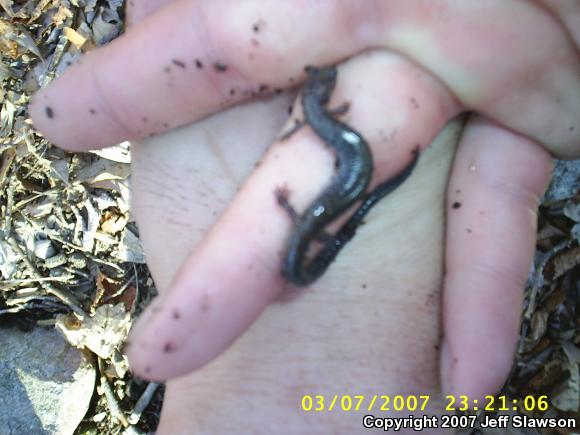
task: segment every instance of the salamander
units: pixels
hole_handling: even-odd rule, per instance
[[[324,273],[342,248],[353,237],[366,214],[377,202],[405,181],[415,167],[419,154],[417,149],[414,158],[401,172],[378,186],[369,193],[365,193],[373,174],[373,158],[368,144],[361,134],[351,127],[333,117],[326,106],[335,87],[337,78],[337,69],[333,66],[320,68],[307,67],[307,77],[301,93],[302,104],[306,122],[313,130],[336,154],[337,170],[329,185],[308,207],[302,215],[297,216],[288,202],[286,195],[277,194],[278,203],[292,215],[295,221],[295,229],[289,240],[285,257],[283,261],[282,274],[290,282],[299,286],[306,286],[312,283]],[[325,232],[325,228],[360,200],[361,204],[351,216],[333,236]],[[312,259],[306,259],[308,250],[314,240],[322,241],[322,246]]]

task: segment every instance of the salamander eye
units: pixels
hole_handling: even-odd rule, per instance
[[[317,217],[322,215],[325,211],[325,207],[323,205],[319,205],[313,212],[314,216],[316,216]]]
[[[346,131],[346,130],[341,133],[342,138],[347,142],[352,145],[356,145],[356,144],[360,143],[361,139],[360,136],[355,133],[351,131]]]

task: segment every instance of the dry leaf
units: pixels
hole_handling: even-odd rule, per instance
[[[79,50],[81,50],[83,46],[87,41],[87,39],[82,35],[73,29],[69,27],[65,27],[64,30],[64,34],[71,43]]]
[[[109,210],[103,214],[101,221],[101,230],[106,233],[113,235],[122,231],[125,227],[128,221],[127,216],[117,213],[113,210]]]
[[[91,150],[90,152],[95,154],[105,159],[116,162],[128,164],[131,163],[130,151],[130,147],[129,142],[126,141],[114,146],[108,147],[98,150]]]
[[[116,249],[111,254],[122,261],[144,264],[145,262],[145,256],[141,242],[133,232],[126,228],[125,229],[121,241]]]
[[[555,256],[553,260],[553,264],[554,270],[552,280],[554,280],[560,277],[573,268],[580,264],[580,247],[576,247],[564,251]]]
[[[101,306],[96,309],[94,316],[90,317],[86,317],[82,320],[80,325],[76,324],[74,328],[69,328],[70,319],[68,320],[69,315],[57,315],[56,328],[61,331],[67,340],[74,346],[81,349],[85,347],[104,359],[111,358],[116,350],[122,346],[128,335],[131,325],[131,315],[125,309],[124,304],[110,305],[106,304]]]

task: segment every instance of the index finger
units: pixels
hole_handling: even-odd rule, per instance
[[[232,1],[201,1],[176,1],[161,9],[105,48],[93,52],[33,100],[30,111],[35,124],[50,140],[66,148],[80,150],[112,144],[120,140],[146,137],[199,119],[242,100],[293,86],[302,79],[304,65],[334,63],[374,46],[397,50],[428,70],[449,87],[466,108],[482,112],[498,122],[548,146],[555,153],[566,157],[580,154],[580,63],[573,44],[559,22],[533,3],[499,0],[484,2],[455,2],[444,0],[428,3],[418,0],[403,2],[391,0],[361,2],[353,0],[341,2],[326,0],[308,8],[297,2]]]

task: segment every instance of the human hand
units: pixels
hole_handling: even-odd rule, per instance
[[[447,140],[425,152],[412,179],[379,205],[328,272],[311,289],[289,292],[263,312],[255,324],[216,361],[186,376],[168,382],[159,431],[163,433],[202,432],[203,427],[214,433],[223,433],[238,424],[274,433],[318,433],[333,429],[355,433],[361,421],[351,413],[300,413],[300,399],[303,394],[353,394],[371,398],[373,393],[431,396],[428,411],[439,412],[438,392],[439,294],[443,237],[443,195],[457,135],[447,131]],[[283,143],[272,147],[256,172],[268,171],[251,177],[255,199],[236,196],[236,191],[260,157],[264,148],[278,133],[286,113],[287,97],[228,110],[187,128],[139,145],[132,179],[134,203],[149,260],[155,280],[161,290],[167,290],[181,262],[193,248],[203,249],[203,239],[212,224],[213,213],[226,215],[226,226],[233,225],[232,236],[221,235],[225,243],[244,239],[252,255],[237,255],[229,249],[207,253],[208,261],[223,265],[220,271],[209,269],[205,277],[208,287],[229,273],[228,265],[242,259],[244,276],[231,286],[237,308],[259,299],[245,288],[237,295],[236,291],[249,280],[272,279],[279,279],[277,270],[267,270],[269,257],[277,255],[278,245],[268,241],[277,225],[288,231],[289,219],[275,203],[274,187],[293,178],[284,167],[294,159],[293,170],[305,157],[313,169],[304,173],[320,172],[321,181],[333,171],[333,160],[305,128]],[[337,103],[354,94],[349,122],[363,130],[370,143],[381,143],[392,134],[399,120],[386,121],[381,111],[393,112],[408,104],[408,94],[436,87],[427,76],[408,79],[409,65],[396,56],[376,53],[341,67]],[[191,323],[199,314],[185,311],[189,295],[181,294],[180,305],[172,306],[179,315],[164,327],[179,325],[185,335],[192,331]],[[378,155],[392,172],[395,168],[388,154],[403,154],[400,163],[405,166],[411,154],[402,147],[387,148]],[[141,346],[151,346],[151,339],[133,342],[132,364],[141,364]],[[262,222],[251,224],[238,221],[254,210],[263,210]],[[291,199],[303,192],[315,197],[317,187],[305,182]],[[170,356],[182,347],[176,330],[168,343],[178,344],[165,352]],[[167,189],[156,171],[183,188]],[[235,196],[239,209],[223,212]],[[261,252],[252,245],[273,246],[276,251]],[[191,362],[189,356],[173,361],[185,367]],[[239,125],[261,126],[250,134]],[[231,321],[231,314],[223,312],[222,325]],[[266,429],[262,426],[266,414],[273,424]],[[398,83],[396,94],[390,90],[393,82]],[[141,322],[151,323],[146,313]],[[343,79],[353,85],[344,89]],[[372,80],[383,76],[382,84]]]
[[[455,163],[454,175],[448,191],[448,209],[447,247],[446,259],[447,276],[445,282],[444,329],[447,350],[443,354],[443,371],[447,391],[479,395],[489,391],[500,385],[511,361],[511,350],[517,333],[517,318],[521,301],[521,286],[525,277],[533,244],[534,221],[528,210],[533,209],[547,179],[550,164],[548,155],[529,139],[502,128],[490,121],[480,120],[468,128]],[[277,294],[281,284],[277,273],[279,265],[275,255],[264,255],[274,249],[274,254],[290,227],[286,216],[272,203],[268,203],[271,194],[278,179],[273,174],[284,180],[291,180],[292,191],[296,192],[298,202],[308,203],[332,172],[332,158],[321,150],[313,137],[305,133],[285,145],[290,151],[278,160],[287,164],[280,163],[276,166],[274,160],[275,150],[270,153],[271,159],[266,158],[249,183],[239,194],[206,239],[198,245],[194,260],[182,270],[172,286],[174,288],[164,293],[163,310],[157,313],[155,320],[146,327],[157,334],[153,337],[141,329],[136,337],[132,361],[138,372],[144,374],[149,366],[149,376],[159,378],[185,372],[194,366],[202,364],[218,353],[250,323]],[[445,29],[449,34],[439,35],[438,43],[461,41],[461,47],[490,46],[488,58],[482,60],[478,55],[471,59],[473,51],[458,53],[453,50],[442,58],[446,61],[439,63],[443,59],[431,59],[431,62],[418,62],[426,66],[454,92],[452,96],[438,83],[418,68],[415,72],[412,65],[403,65],[391,59],[392,65],[387,68],[381,77],[387,83],[374,83],[372,76],[361,83],[366,86],[367,95],[371,88],[377,95],[374,97],[384,103],[387,102],[385,112],[376,115],[376,119],[369,119],[370,114],[360,114],[371,102],[364,99],[365,92],[358,90],[356,80],[362,77],[363,71],[356,71],[349,79],[345,78],[347,89],[337,89],[336,99],[353,99],[352,111],[348,122],[363,132],[376,147],[373,152],[377,155],[377,180],[395,172],[397,164],[404,165],[409,151],[418,142],[425,146],[441,127],[446,119],[465,107],[475,108],[491,117],[551,147],[552,151],[574,155],[578,151],[571,146],[574,145],[574,134],[577,142],[578,127],[575,130],[557,128],[556,121],[573,126],[578,114],[577,84],[572,76],[578,63],[572,52],[567,60],[559,54],[555,61],[559,77],[567,76],[567,80],[551,82],[548,74],[535,80],[526,76],[525,86],[511,92],[508,90],[521,82],[527,69],[523,65],[530,65],[530,61],[525,61],[530,52],[518,52],[521,58],[502,59],[497,42],[506,36],[500,21],[489,23],[489,16],[478,13],[478,18],[485,26],[496,26],[500,29],[491,33],[499,39],[492,41],[481,41],[479,46],[467,38],[458,38],[449,27]],[[369,223],[349,246],[350,251],[345,250],[320,283],[314,287],[313,292],[300,296],[289,306],[282,306],[284,310],[293,310],[291,318],[296,319],[316,317],[314,313],[305,310],[308,304],[302,305],[300,301],[310,302],[320,312],[326,306],[345,307],[337,312],[343,314],[360,300],[359,295],[353,293],[354,284],[371,278],[377,281],[366,285],[377,290],[368,297],[374,307],[377,301],[381,302],[386,286],[392,296],[403,300],[405,303],[395,304],[392,300],[378,304],[388,308],[388,310],[407,314],[415,311],[409,306],[424,300],[420,296],[432,295],[433,283],[437,284],[437,271],[418,275],[425,279],[414,286],[423,290],[418,294],[413,294],[414,299],[404,296],[409,293],[408,285],[397,289],[397,283],[388,285],[391,275],[385,270],[384,264],[392,264],[394,260],[401,257],[391,252],[382,252],[385,257],[367,269],[368,262],[352,263],[366,251],[376,256],[382,244],[375,249],[370,244],[374,239],[380,241],[378,234],[393,232],[393,226],[385,228],[385,220],[369,217]],[[151,121],[143,128],[142,112],[124,111],[122,116],[135,116],[134,120],[122,119],[120,123],[134,130],[141,127],[142,134],[149,134],[144,128],[160,128],[163,119],[161,115],[177,122],[214,110],[220,102],[214,95],[202,94],[206,98],[191,109],[198,108],[195,114],[175,113],[170,104],[164,106],[165,101],[156,90],[146,87],[153,94],[139,101],[141,104],[135,106],[147,111],[147,119],[157,121],[157,127],[150,127]],[[379,365],[369,372],[380,375],[402,366],[410,368],[400,379],[403,385],[410,385],[404,382],[423,370],[415,364],[409,364],[419,354],[435,353],[434,343],[437,342],[437,331],[432,322],[437,320],[437,306],[426,314],[423,326],[430,325],[432,328],[429,334],[420,334],[416,341],[403,340],[398,345],[396,339],[391,354],[405,356],[405,348],[415,349],[400,360],[395,357],[387,368]],[[230,84],[241,77],[255,77],[255,89],[261,82],[268,82],[259,78],[298,70],[297,65],[291,66],[281,62],[273,66],[273,61],[261,63],[261,70],[246,64],[232,61],[237,70],[234,77],[206,69],[208,79],[224,81],[213,84],[229,94]],[[227,355],[239,355],[250,348],[255,353],[256,349],[268,349],[263,340],[256,340],[250,347],[246,337],[265,337],[264,332],[270,332],[276,338],[278,335],[271,329],[280,320],[279,307],[271,307],[266,315],[274,310],[276,316],[262,317],[243,340],[240,340],[221,361],[230,361],[229,364],[236,366],[236,359]],[[315,38],[303,42],[311,45],[314,40],[324,46],[322,41],[337,41],[332,46],[334,50],[340,50],[343,43],[346,53],[360,51],[362,48],[350,45],[343,40],[344,36],[337,23],[333,21],[334,14],[317,11],[329,21],[319,22],[317,28],[326,38]],[[203,307],[203,283],[216,286],[215,277],[218,276],[220,288],[212,295],[214,303],[217,305],[209,322],[207,318],[200,322],[199,318],[188,319],[195,307]],[[312,165],[320,170],[319,179],[294,180],[301,175],[292,172],[305,161],[297,161],[292,168],[292,155],[299,151],[302,146],[309,157],[312,157]],[[226,250],[241,252],[263,261],[260,267],[261,277],[256,276],[256,272],[242,269],[247,266],[247,261],[238,265],[232,264],[232,257],[224,256],[224,242],[230,243]],[[543,35],[545,46],[531,44],[538,59],[534,59],[533,65],[542,65],[544,70],[553,73],[550,60],[555,54],[550,38]],[[461,80],[467,77],[450,67],[452,59],[460,65],[459,70],[473,68],[472,61],[482,62],[483,66],[489,66],[490,59],[496,59],[496,65],[506,66],[506,70],[500,73],[482,67],[481,71],[473,71],[473,81],[467,84]],[[183,234],[183,223],[194,222],[192,225],[197,231],[189,241],[207,230],[216,204],[214,202],[203,217],[204,221],[194,221],[185,217],[191,210],[186,210],[178,215]],[[42,128],[46,104],[60,104],[62,98],[53,101],[49,92],[32,107],[35,124],[38,119]],[[78,67],[76,75],[68,80],[83,80],[83,69],[85,73],[105,59],[97,51]],[[134,49],[130,42],[146,38],[142,31],[139,37],[127,35],[124,43],[119,43],[111,48],[108,58],[122,57],[123,50]],[[527,18],[537,24],[532,15],[540,12],[530,12],[534,8],[513,2],[498,6],[495,12],[498,16],[510,16],[510,8],[522,8],[529,13]],[[432,375],[436,363],[428,357],[430,369],[423,368],[426,379],[415,379],[413,385],[425,385],[425,390],[431,390],[434,386]],[[323,53],[311,59],[304,59],[304,63],[319,64],[333,62],[349,54]],[[257,237],[256,234],[244,234],[245,227],[259,227],[259,222],[275,229],[268,234],[266,239]],[[383,128],[391,133],[396,128],[398,141],[387,141],[389,148],[381,146],[379,130]],[[163,352],[168,338],[189,340],[183,344],[179,351]],[[55,117],[51,119],[58,125],[69,124],[61,109],[68,110],[65,105],[53,107]],[[395,330],[396,325],[405,325],[405,318],[396,317],[387,325],[383,324],[377,329],[382,333]],[[176,82],[179,78],[172,74],[174,97],[178,93],[185,99],[192,98],[195,94],[186,92]],[[322,291],[319,288],[331,290],[331,300],[321,300],[315,305],[309,298]],[[276,122],[270,121],[266,132],[266,126],[259,125],[264,130],[261,143],[274,137]],[[212,12],[220,17],[220,23],[232,22],[233,5],[226,11]],[[169,15],[185,6],[181,3],[172,4],[165,12],[157,16],[169,22]],[[236,162],[242,168],[229,180],[240,181],[239,177],[248,174],[251,164]],[[360,342],[362,350],[381,339],[381,336],[362,335],[359,330],[358,338],[365,336],[369,341]],[[259,369],[276,366],[275,361],[267,360],[266,355],[256,351],[255,355],[263,356],[262,359],[256,359],[260,363]],[[293,40],[280,41],[280,51],[297,50]],[[171,321],[172,308],[179,307],[184,309],[180,322]],[[400,103],[411,101],[411,97],[420,102],[420,107],[415,112]],[[119,134],[118,125],[102,131],[105,137],[114,138]],[[162,60],[148,52],[148,62],[161,70]],[[92,95],[82,96],[78,107],[89,107],[82,103],[95,102],[96,91]],[[62,137],[60,142],[71,147],[78,129],[68,131],[73,140]],[[454,22],[460,22],[461,14],[469,11],[447,11],[447,20],[456,13]],[[262,20],[267,24],[272,22],[269,17],[279,18],[280,10],[278,14],[261,13]],[[542,110],[542,113],[533,113],[534,105],[527,105],[529,98],[540,98],[535,106]],[[127,93],[122,91],[119,96],[105,96],[104,99],[120,98],[118,101],[127,103]],[[282,32],[286,27],[280,25],[268,24],[273,33]],[[161,103],[162,110],[146,105],[153,98]],[[336,317],[331,317],[322,323],[316,323],[320,329],[332,330],[326,322]],[[351,324],[365,315],[353,310]],[[227,51],[227,41],[241,41],[240,37],[222,41],[221,49]],[[372,361],[391,358],[389,354],[374,355]],[[348,300],[348,305],[340,305],[333,291],[342,297],[339,300]],[[400,209],[411,207],[400,203],[403,199],[394,195]],[[275,348],[281,359],[288,355],[282,351],[290,349]],[[566,38],[560,38],[561,52],[566,50]],[[355,336],[345,336],[345,342],[357,343]],[[434,21],[431,24],[441,25],[441,16],[431,17]],[[235,123],[232,134],[239,134],[240,123]],[[435,205],[441,194],[441,189],[432,196]],[[200,178],[184,186],[200,186]],[[425,9],[417,8],[416,18],[422,17]],[[296,370],[304,370],[304,363],[292,365]],[[528,173],[527,167],[537,167],[537,173]],[[59,85],[66,99],[65,84],[56,85],[57,90]],[[191,82],[182,82],[193,86],[194,91],[199,92],[197,85]],[[398,85],[396,98],[393,95],[393,83]],[[387,72],[399,80],[386,80]],[[223,202],[227,194],[213,196]],[[463,197],[474,201],[473,206],[468,206]],[[388,384],[390,391],[398,391],[393,383]],[[535,32],[536,28],[528,23],[528,32]],[[259,204],[261,207],[248,210],[248,205]],[[457,73],[457,84],[448,78]],[[419,55],[414,50],[407,54],[412,58]],[[462,207],[454,209],[452,203],[461,202]],[[136,78],[136,80],[152,80],[152,76]],[[530,34],[528,39],[521,37],[527,44],[535,34]],[[540,122],[548,118],[551,128]],[[356,244],[367,243],[357,252]],[[406,53],[403,46],[390,45]],[[307,352],[305,358],[312,362],[312,355]],[[153,18],[145,22],[145,28],[151,25]],[[198,340],[200,334],[208,338],[201,342]],[[374,215],[378,215],[385,208],[381,206]],[[465,252],[473,253],[470,259],[464,256]],[[103,125],[98,120],[92,120],[98,127]],[[159,272],[155,278],[161,288]],[[91,127],[88,136],[96,137]],[[232,231],[233,237],[227,237],[228,228]],[[417,250],[421,244],[408,245]],[[421,83],[425,89],[417,89],[417,83]],[[49,139],[55,130],[47,130]],[[399,281],[410,276],[407,275],[398,276]],[[426,228],[436,228],[436,221]],[[247,3],[244,7],[251,9],[252,3]],[[341,78],[349,76],[341,70]],[[291,334],[293,340],[299,342],[295,334]],[[412,72],[416,74],[401,74],[401,71]],[[369,329],[377,331],[376,323]],[[553,28],[546,33],[561,31]],[[433,52],[422,53],[428,58]],[[161,254],[166,251],[154,246]],[[258,366],[246,363],[246,368]],[[151,75],[156,77],[166,77],[155,73]],[[471,324],[465,320],[478,319]],[[225,26],[223,30],[232,30],[232,27]],[[171,176],[171,169],[163,168]],[[159,226],[151,231],[159,233]],[[151,256],[151,242],[147,253]],[[207,381],[215,389],[215,382]],[[175,65],[173,73],[181,68]],[[265,211],[262,204],[267,203],[268,207]],[[353,87],[348,91],[348,81]],[[322,373],[312,372],[322,378]],[[256,182],[256,176],[264,183]],[[423,348],[416,342],[424,342]],[[304,343],[296,349],[304,349]],[[512,170],[519,167],[523,172]],[[356,380],[356,385],[365,385]],[[398,239],[394,245],[402,244]],[[136,59],[143,64],[146,60]],[[123,86],[122,80],[116,87]],[[279,376],[273,376],[272,379],[280,379]],[[398,144],[396,151],[391,148]],[[148,344],[144,349],[140,344]],[[403,84],[405,78],[410,82]],[[479,143],[485,143],[485,149]],[[424,214],[428,208],[420,211]],[[223,271],[232,271],[232,275]],[[207,6],[210,11],[214,6]],[[323,337],[329,339],[328,333]],[[99,110],[98,115],[105,113]],[[384,89],[380,93],[377,88]],[[244,222],[252,222],[252,226]],[[308,322],[300,322],[308,326]],[[445,174],[445,168],[440,169]],[[419,133],[417,126],[421,126]],[[142,231],[144,237],[148,236]]]

